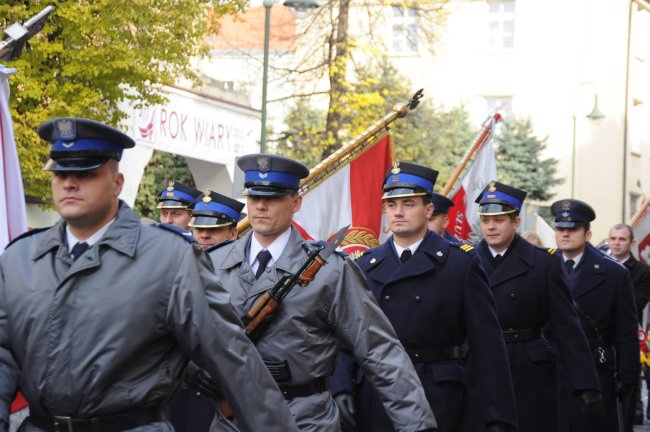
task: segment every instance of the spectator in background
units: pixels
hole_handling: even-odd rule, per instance
[[[636,300],[639,324],[643,326],[643,313],[650,297],[650,267],[636,259],[631,253],[632,247],[635,243],[633,230],[629,225],[623,224],[617,224],[610,229],[609,236],[607,242],[612,256],[629,270],[632,280]],[[634,424],[643,424],[643,404],[641,398],[641,381],[639,381],[639,385],[635,392],[634,408],[630,407],[626,407],[625,413]],[[644,374],[649,374],[650,372],[646,369]],[[646,412],[650,415],[650,409]]]
[[[537,234],[531,231],[527,231],[522,234],[522,237],[530,243],[536,246],[540,247],[544,247],[540,238]]]

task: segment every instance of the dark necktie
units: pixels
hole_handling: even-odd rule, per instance
[[[494,263],[495,267],[499,266],[502,262],[503,260],[503,256],[501,254],[497,254],[494,258]]]
[[[405,263],[407,261],[412,257],[412,251],[411,253],[410,249],[405,249],[401,254],[400,259],[401,263]]]
[[[84,242],[77,242],[73,247],[71,253],[73,260],[77,260],[89,247],[88,243]]]
[[[566,260],[565,263],[567,274],[570,275],[573,273],[574,269],[574,264],[575,264],[574,260]]]
[[[267,267],[268,264],[272,257],[271,253],[270,252],[266,250],[261,250],[257,255],[257,260],[259,265],[257,270],[255,274],[256,279],[260,279],[259,278],[263,273]]]

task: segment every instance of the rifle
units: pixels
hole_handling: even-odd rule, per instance
[[[261,296],[241,319],[247,335],[255,344],[267,328],[275,313],[289,292],[298,284],[303,289],[313,280],[316,274],[327,261],[326,260],[344,238],[350,225],[339,230],[332,241],[324,245],[306,242],[301,245],[307,255],[307,259],[295,273],[287,273],[271,288]]]
[[[298,284],[303,289],[313,280],[321,267],[327,263],[327,259],[338,246],[344,238],[350,225],[346,225],[338,231],[331,242],[324,244],[304,242],[302,246],[307,255],[307,259],[295,273],[287,273],[271,288],[262,294],[249,310],[241,319],[244,325],[246,334],[253,343],[258,342],[270,323],[288,293]],[[207,395],[215,399],[223,415],[229,419],[233,416],[232,408],[220,393],[219,389],[211,381],[204,371],[200,371],[197,375],[196,383],[199,389]]]

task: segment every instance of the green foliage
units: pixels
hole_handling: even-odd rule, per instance
[[[159,215],[157,210],[158,198],[162,190],[166,188],[170,180],[174,180],[192,187],[196,187],[194,179],[190,170],[184,157],[155,150],[148,164],[145,168],[143,176],[138,190],[137,197],[134,207],[135,212],[140,215],[157,221]]]
[[[82,116],[116,125],[125,116],[118,110],[118,101],[127,100],[150,104],[160,103],[164,99],[160,92],[162,86],[173,84],[179,76],[194,77],[190,68],[190,58],[207,52],[203,37],[214,28],[214,21],[222,15],[240,10],[247,2],[243,0],[219,0],[210,8],[211,2],[191,0],[58,0],[4,0],[0,5],[0,28],[6,28],[14,22],[22,22],[52,3],[56,7],[43,29],[29,42],[20,58],[5,65],[17,68],[17,72],[10,80],[12,96],[10,103],[26,195],[44,199],[49,198],[49,177],[41,169],[47,158],[48,148],[35,132],[40,123],[56,116]]]
[[[540,140],[534,135],[531,120],[511,118],[503,122],[495,138],[495,150],[497,162],[497,170],[499,181],[527,191],[527,200],[540,201],[552,199],[551,188],[562,183],[563,179],[557,178],[557,158],[542,159],[542,154],[546,147],[546,138]]]
[[[405,85],[409,81],[400,76],[397,71],[385,58],[379,65],[359,68],[355,82],[347,83],[348,89],[342,96],[342,114],[339,135],[343,141],[336,143],[332,143],[325,132],[326,112],[313,108],[304,98],[298,101],[286,120],[288,130],[282,133],[285,138],[278,141],[276,151],[280,154],[296,159],[309,166],[313,166],[320,162],[327,147],[336,144],[342,144],[355,137],[390,111],[396,103],[407,103],[414,92]],[[390,125],[396,157],[400,160],[412,162],[432,167],[441,172],[438,183],[442,186],[456,166],[475,133],[469,122],[467,114],[461,106],[448,111],[435,106],[427,99],[404,119],[398,119]]]

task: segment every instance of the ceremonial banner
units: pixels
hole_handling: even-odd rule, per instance
[[[349,164],[343,167],[304,196],[301,209],[294,217],[294,225],[306,239],[327,239],[343,226],[350,224],[350,228],[341,246],[349,254],[378,246],[382,230],[382,189],[383,179],[392,163],[391,135],[384,135],[378,142]]]
[[[450,222],[446,229],[451,234],[464,241],[475,241],[469,236],[474,231],[479,232],[479,222],[477,213],[478,205],[474,201],[480,193],[490,181],[497,179],[496,162],[491,138],[479,151],[475,161],[463,179],[461,186],[452,197],[455,206],[451,207],[448,214]]]
[[[634,238],[636,242],[636,246],[632,248],[632,253],[637,259],[646,264],[650,265],[650,200],[644,199],[641,204],[639,212],[634,217],[631,222],[631,225],[634,231]]]
[[[15,69],[0,67],[0,172],[0,254],[10,241],[27,230],[25,200],[22,180],[13,131],[13,126],[9,109],[9,94],[8,77],[15,73]]]

